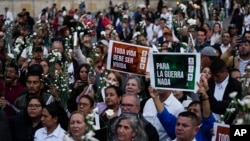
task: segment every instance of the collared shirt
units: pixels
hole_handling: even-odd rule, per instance
[[[63,128],[62,129],[59,123],[57,127],[51,134],[48,135],[47,133],[47,129],[45,127],[37,130],[34,137],[34,141],[62,141],[63,138],[66,132]]]
[[[29,56],[32,56],[33,52],[32,54],[33,46],[29,46],[29,47],[23,49],[22,54],[21,52],[21,57],[26,58],[27,60],[27,57],[30,62],[30,60]],[[48,54],[48,49],[46,47],[42,46],[43,52],[43,57],[47,58]]]
[[[224,53],[225,53],[228,48],[230,47],[230,43],[226,46],[223,44],[221,44],[220,48],[223,54]]]
[[[149,26],[146,26],[147,38],[148,41],[151,42],[153,38],[154,33],[153,28],[154,24],[151,23]]]
[[[166,132],[164,128],[160,122],[157,116],[157,112],[158,113],[152,98],[150,98],[146,103],[143,110],[143,114],[144,118],[152,124],[156,129],[159,135],[160,141],[171,141],[171,139]],[[174,94],[170,94],[168,98],[163,102],[165,108],[172,114],[176,117],[177,117],[179,113],[184,111],[185,110],[183,106],[173,95]]]
[[[210,40],[210,45],[213,45],[220,42],[221,36],[220,34],[216,33],[212,35],[210,39],[211,41]]]
[[[241,75],[243,75],[245,71],[246,67],[250,60],[250,59],[246,60],[242,60],[238,55],[239,64],[239,68]]]
[[[214,97],[217,99],[215,100],[222,101],[224,95],[225,89],[228,84],[229,78],[229,74],[224,81],[220,83],[215,83],[215,86]],[[213,113],[215,118],[216,118],[216,120],[220,119],[220,115]]]

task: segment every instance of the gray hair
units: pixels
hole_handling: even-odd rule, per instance
[[[111,127],[114,134],[114,141],[117,141],[117,132],[118,124],[123,120],[128,120],[128,123],[129,121],[131,127],[135,133],[135,137],[132,139],[135,141],[148,141],[148,138],[146,133],[143,127],[143,123],[142,122],[139,118],[138,114],[130,113],[124,113],[120,115],[112,125],[112,127]]]
[[[141,78],[135,75],[132,75],[128,77],[126,81],[126,86],[128,82],[128,81],[132,79],[136,80],[137,84],[138,82],[138,86],[142,91],[143,87],[143,84]]]
[[[121,97],[124,97],[129,96],[134,97],[134,98],[136,102],[135,104],[138,106],[140,106],[140,97],[138,95],[130,94],[125,94]]]

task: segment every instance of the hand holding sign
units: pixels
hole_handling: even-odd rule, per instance
[[[150,96],[154,99],[158,97],[158,94],[156,89],[155,89],[151,86],[149,86],[148,89]]]

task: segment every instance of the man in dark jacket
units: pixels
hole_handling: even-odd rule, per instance
[[[0,137],[1,141],[11,141],[11,137],[10,130],[8,122],[8,119],[4,111],[2,110],[0,110]]]
[[[231,78],[226,67],[226,65],[224,61],[220,59],[217,59],[212,62],[210,69],[212,74],[212,78],[208,81],[209,89],[206,94],[208,94],[212,112],[214,113],[216,120],[220,120],[220,115],[224,115],[232,99],[229,95],[233,92],[237,92],[237,96],[236,97],[237,99],[241,99],[241,94],[242,90],[241,83],[234,78]],[[225,123],[230,124],[232,123],[235,117],[235,114],[233,114],[225,118]]]

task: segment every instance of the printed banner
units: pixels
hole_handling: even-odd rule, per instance
[[[215,135],[213,136],[212,141],[230,141],[230,126],[226,124],[222,124],[215,122],[214,125],[214,131]]]
[[[150,48],[149,47],[145,47],[138,45],[130,44],[122,42],[115,41],[111,40],[109,43],[108,60],[107,65],[107,69],[112,70],[128,73],[131,73],[139,75],[145,75],[148,65],[148,58],[150,50]]]
[[[150,66],[151,66],[152,63],[152,67],[150,67],[150,74],[151,85],[156,88],[160,89],[179,90],[185,91],[196,92],[198,88],[196,82],[198,82],[200,78],[200,54],[198,53],[194,54],[194,53],[162,53],[152,53],[152,55],[150,55]]]

